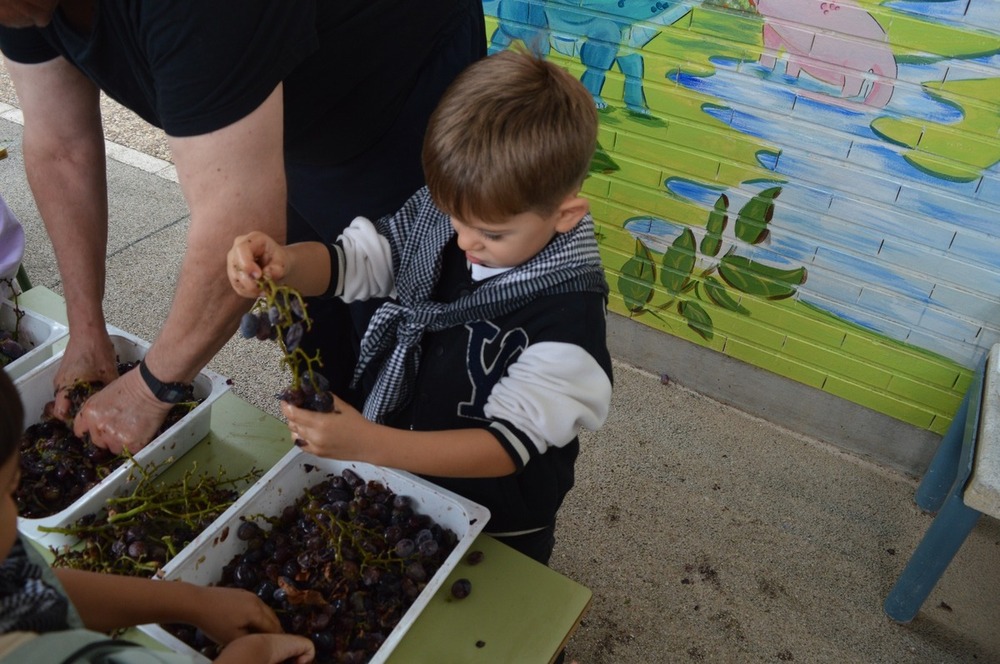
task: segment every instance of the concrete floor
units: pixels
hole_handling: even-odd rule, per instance
[[[1000,662],[1000,523],[982,518],[912,624],[895,625],[881,611],[881,602],[932,519],[911,502],[916,481],[902,473],[753,416],[617,360],[612,415],[602,431],[584,436],[576,486],[563,509],[552,567],[594,590],[592,606],[566,651],[582,664],[633,662]],[[107,322],[152,340],[169,305],[189,220],[162,135],[110,101],[104,107],[107,138],[112,141],[109,171],[111,222],[106,302]],[[61,282],[49,244],[23,176],[20,114],[5,71],[0,72],[0,126],[0,143],[11,155],[0,163],[0,192],[27,227],[28,243],[25,261],[34,282],[61,293]],[[234,379],[234,392],[275,415],[274,395],[284,378],[263,368],[255,346],[234,338],[212,362],[211,368]]]

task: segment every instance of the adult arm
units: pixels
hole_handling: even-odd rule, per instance
[[[8,60],[7,67],[18,96],[24,118],[23,148],[27,178],[53,247],[61,274],[69,324],[72,334],[55,380],[57,387],[67,387],[79,380],[110,382],[116,375],[114,352],[106,331],[102,306],[104,291],[108,212],[105,158],[98,88],[62,57],[37,64],[23,64]],[[67,416],[68,401],[61,397],[57,402],[57,415]]]
[[[283,162],[282,89],[280,83],[261,105],[245,117],[217,131],[198,136],[168,138],[182,190],[191,213],[186,247],[170,311],[160,332],[146,355],[146,364],[161,382],[190,382],[234,333],[240,317],[249,304],[230,288],[226,274],[226,254],[236,236],[253,227],[283,242],[285,231],[286,186]],[[125,447],[135,452],[150,441],[169,407],[156,400],[136,371],[131,371],[87,401],[75,423],[77,435],[89,431],[95,443],[116,452]]]

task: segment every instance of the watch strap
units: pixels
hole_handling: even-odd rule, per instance
[[[193,398],[191,385],[178,382],[165,382],[161,381],[154,376],[143,358],[139,364],[139,373],[147,386],[155,397],[162,402],[174,404],[189,400]]]

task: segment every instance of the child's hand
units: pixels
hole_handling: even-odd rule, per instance
[[[242,637],[226,646],[215,661],[218,664],[280,664],[290,662],[294,664],[306,664],[315,660],[315,648],[313,642],[305,637],[288,634],[255,634]]]
[[[289,253],[286,248],[264,233],[254,231],[248,234],[236,237],[227,257],[227,272],[231,285],[239,295],[249,298],[256,298],[260,292],[257,282],[264,275],[278,282],[288,273]]]
[[[334,396],[334,411],[327,413],[316,412],[293,406],[283,401],[280,407],[288,422],[289,428],[297,445],[305,451],[318,456],[346,460],[367,461],[363,456],[364,447],[361,443],[365,438],[365,430],[374,425],[364,418],[362,414],[339,397]]]
[[[279,620],[270,607],[253,593],[245,590],[212,586],[198,586],[198,592],[202,594],[197,605],[200,611],[191,621],[215,642],[222,644],[227,644],[248,634],[263,633],[281,634],[283,630]]]

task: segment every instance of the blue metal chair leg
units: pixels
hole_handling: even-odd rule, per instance
[[[971,394],[968,390],[948,429],[943,437],[933,458],[915,493],[915,502],[922,509],[928,512],[936,512],[941,506],[955,482],[965,434]]]
[[[948,497],[890,592],[883,605],[885,613],[896,622],[908,622],[912,620],[979,519],[981,513],[965,505],[963,501],[963,487],[957,487]]]

